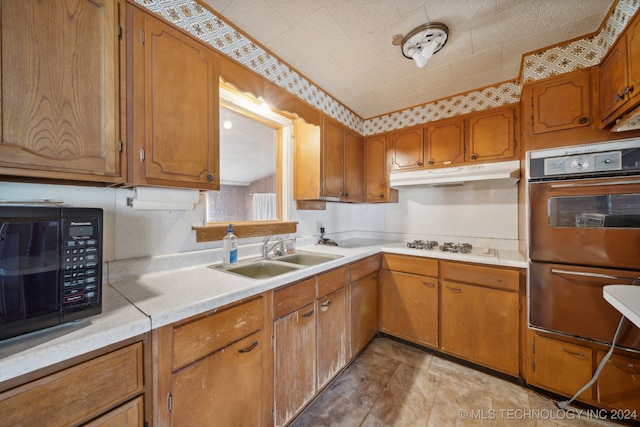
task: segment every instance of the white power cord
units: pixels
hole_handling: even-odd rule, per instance
[[[577,392],[574,395],[571,399],[555,403],[559,409],[563,410],[570,404],[580,395],[586,390],[593,385],[599,376],[605,365],[611,356],[614,350],[617,341],[625,323],[626,319],[623,314],[616,331],[614,335],[610,350],[607,353],[599,365],[590,381],[586,384]],[[630,286],[637,286],[639,279],[634,279]]]
[[[596,381],[605,365],[614,351],[615,345],[618,339],[626,320],[626,319],[623,315],[614,336],[612,344],[610,349],[603,359],[600,363],[593,376],[590,381],[586,384],[577,392],[574,395],[571,399],[555,403],[559,409],[563,410],[570,404],[580,395],[586,390],[593,385],[594,382]]]

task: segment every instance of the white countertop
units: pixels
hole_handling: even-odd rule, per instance
[[[610,303],[615,308],[638,327],[640,327],[640,286],[622,285],[607,285],[603,287],[603,293],[604,299]]]
[[[297,248],[301,252],[325,253],[342,257],[321,264],[286,273],[269,279],[253,279],[227,273],[203,264],[186,268],[178,268],[156,273],[143,273],[133,278],[121,278],[121,274],[113,274],[120,279],[103,286],[103,313],[86,319],[3,341],[0,345],[0,382],[52,365],[59,362],[138,335],[154,329],[225,305],[314,275],[381,252],[447,259],[509,267],[526,268],[526,260],[516,251],[499,251],[492,256],[473,254],[456,254],[432,250],[420,250],[407,248],[405,242],[381,246],[370,246],[351,248],[313,245]],[[189,256],[202,260],[195,254]],[[132,266],[126,264],[125,271]]]
[[[5,340],[0,343],[0,383],[6,380],[50,366],[63,361],[150,331],[150,319],[108,285],[103,285],[103,305],[101,314]]]

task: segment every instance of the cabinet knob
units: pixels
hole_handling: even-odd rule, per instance
[[[584,117],[580,117],[578,121],[579,121],[580,124],[584,124],[588,122],[588,117],[582,116]]]
[[[432,166],[436,163],[432,160],[431,160],[427,163]]]
[[[415,165],[419,166],[423,166],[423,162],[421,161],[419,161],[415,163],[417,164]]]
[[[210,173],[206,175],[206,178],[208,182],[213,182],[214,180],[214,175]]]
[[[476,160],[478,159],[478,155],[477,154],[473,154],[472,156],[471,154],[471,158],[472,160]]]

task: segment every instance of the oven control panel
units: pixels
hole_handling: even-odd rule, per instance
[[[581,154],[569,156],[546,158],[544,160],[544,176],[573,174],[580,173],[600,172],[611,171],[617,171],[622,169],[622,156],[620,151],[610,151],[612,152]]]

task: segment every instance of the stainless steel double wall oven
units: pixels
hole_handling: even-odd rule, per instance
[[[621,315],[603,299],[603,286],[609,284],[640,285],[640,139],[628,139],[610,142],[527,152],[528,203],[529,209],[529,320],[532,327],[607,343],[611,342]],[[640,331],[628,322],[618,342],[621,346],[640,350]]]

